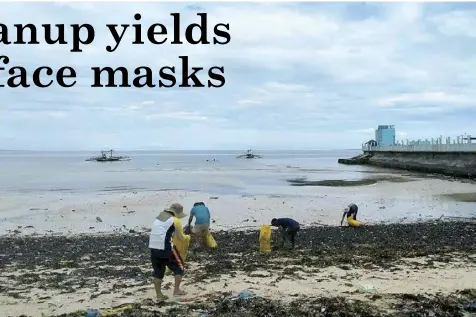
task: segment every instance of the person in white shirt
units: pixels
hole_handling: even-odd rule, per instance
[[[183,262],[177,250],[173,245],[172,240],[173,233],[181,240],[185,240],[186,236],[184,235],[180,219],[187,215],[183,212],[183,205],[175,203],[160,213],[156,218],[152,226],[149,239],[149,247],[151,256],[151,260],[154,272],[153,275],[153,281],[158,301],[162,301],[168,298],[160,291],[167,266],[173,273],[175,278],[174,296],[181,296],[187,294],[179,288],[184,274],[184,267]]]

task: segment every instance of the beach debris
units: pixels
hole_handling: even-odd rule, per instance
[[[86,312],[86,317],[97,317],[101,316],[100,313],[99,309],[87,309]]]
[[[215,196],[213,196],[208,199],[215,200],[220,198],[216,196]]]
[[[467,304],[463,307],[465,311],[472,312],[476,312],[476,302],[471,302]]]
[[[109,308],[101,310],[100,315],[101,317],[112,316],[117,316],[117,315],[122,313],[123,312],[133,309],[133,306],[130,304],[125,304],[125,305],[117,307],[111,308]]]
[[[252,292],[245,290],[246,291],[242,291],[237,295],[238,297],[236,298],[241,299],[246,299],[251,298],[256,296],[257,295]]]
[[[375,287],[371,284],[363,284],[365,285],[361,285],[360,290],[359,288],[360,292],[365,293],[376,293],[377,291]]]
[[[96,217],[96,221],[99,222],[103,222],[101,218],[100,217]]]

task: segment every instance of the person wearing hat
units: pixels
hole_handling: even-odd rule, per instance
[[[281,228],[282,236],[282,240],[281,247],[283,247],[287,237],[290,240],[293,250],[295,246],[295,238],[297,234],[297,233],[300,229],[300,225],[296,220],[289,218],[273,218],[271,222],[271,225],[276,227],[280,227]]]
[[[350,227],[357,227],[361,225],[361,224],[356,218],[358,210],[357,204],[351,203],[344,210],[340,225],[342,226],[343,222],[345,217],[347,217],[347,221]]]
[[[149,239],[149,247],[151,255],[151,260],[153,268],[153,280],[158,302],[168,298],[161,291],[162,282],[165,274],[166,266],[173,272],[175,280],[174,292],[174,296],[181,296],[187,294],[179,288],[184,272],[184,265],[179,253],[172,243],[172,235],[174,234],[181,240],[185,240],[186,236],[184,235],[180,219],[187,215],[183,212],[183,205],[174,203],[159,214],[153,223]]]

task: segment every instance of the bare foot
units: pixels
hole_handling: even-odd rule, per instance
[[[174,291],[173,295],[176,296],[183,296],[187,294],[186,292],[182,290],[177,290],[179,291]]]
[[[159,302],[157,303],[165,301],[169,298],[166,296],[167,295],[161,294],[157,296],[157,300],[155,301]]]

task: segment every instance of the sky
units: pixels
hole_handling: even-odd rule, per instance
[[[362,143],[374,138],[374,131],[378,124],[395,124],[398,140],[435,138],[441,135],[453,137],[466,133],[476,135],[474,128],[476,91],[476,3],[157,3],[2,3],[0,21],[9,27],[9,35],[13,40],[16,34],[12,24],[25,23],[91,23],[96,29],[95,43],[84,47],[83,53],[70,53],[70,45],[0,45],[0,52],[10,57],[10,64],[2,67],[24,66],[31,74],[36,67],[47,65],[56,69],[65,66],[75,66],[79,82],[71,89],[54,85],[48,88],[0,88],[0,149],[33,150],[96,150],[113,148],[119,150],[186,150],[287,149],[291,150],[359,148]],[[180,66],[180,55],[188,55],[191,66],[224,66],[226,84],[220,88],[92,88],[92,66],[126,66],[131,72],[138,66],[151,66],[158,79],[158,70],[164,66]],[[215,23],[230,23],[231,42],[226,45],[132,45],[129,34],[114,53],[107,52],[105,48],[114,42],[105,25],[109,23],[135,23],[134,14],[140,12],[144,29],[154,23],[162,23],[172,32],[171,12],[181,12],[183,26],[199,21],[198,12],[208,12],[208,30],[211,34]],[[7,71],[0,71],[0,83],[4,84],[8,76]]]

